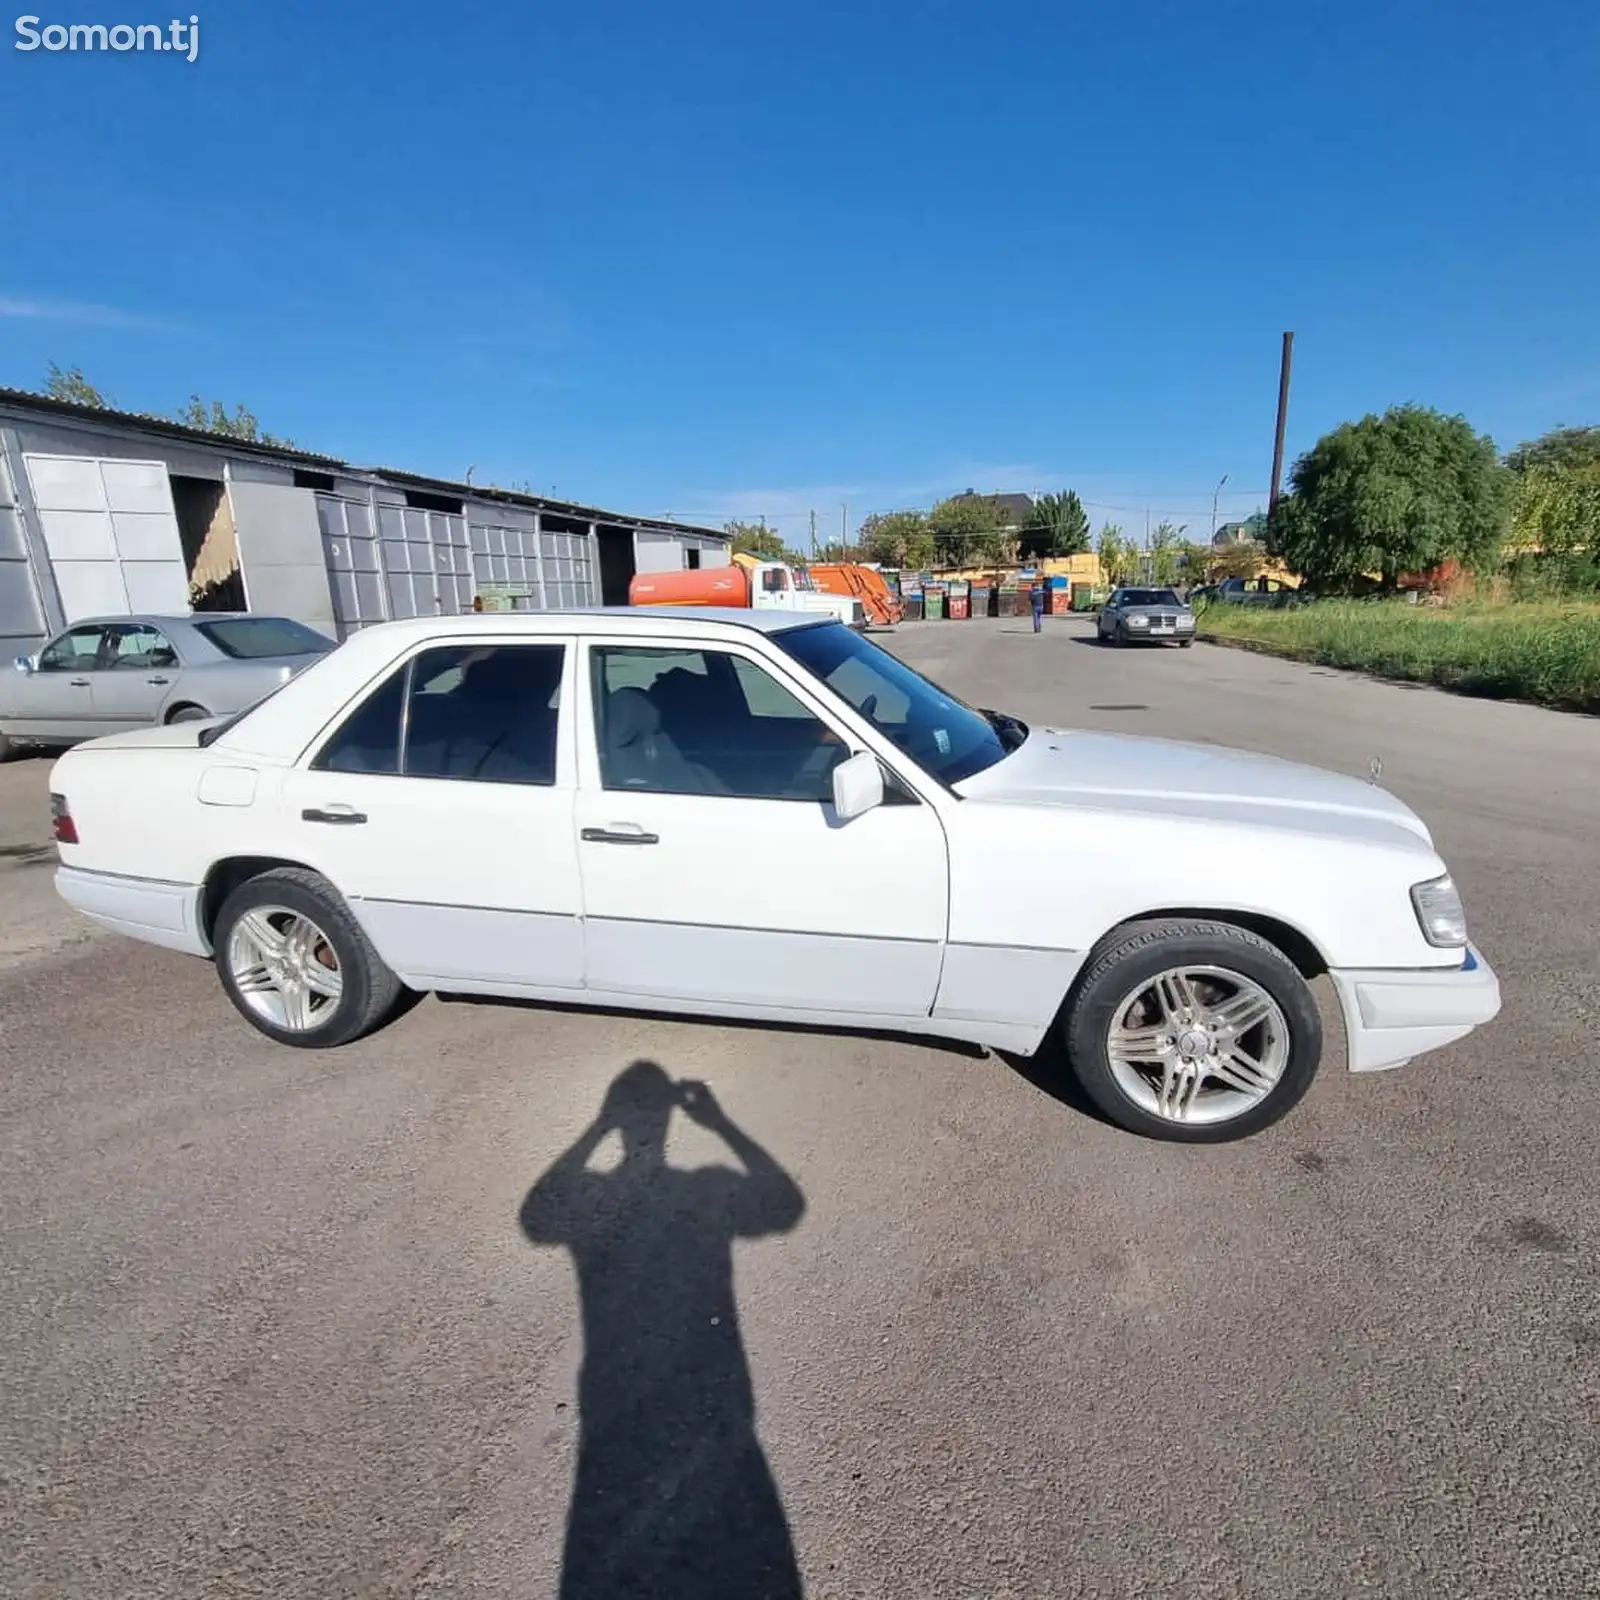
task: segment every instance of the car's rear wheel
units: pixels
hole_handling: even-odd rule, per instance
[[[202,707],[194,705],[184,705],[174,711],[168,719],[169,723],[175,723],[204,720],[209,720],[213,714]]]
[[[1316,1002],[1304,977],[1282,951],[1254,932],[1232,925],[1184,918],[1128,924],[1093,953],[1065,1022],[1067,1060],[1085,1092],[1111,1120],[1133,1132],[1173,1142],[1221,1142],[1251,1135],[1283,1117],[1307,1092],[1320,1062],[1323,1035]]]
[[[280,868],[249,879],[230,894],[220,910],[212,935],[217,967],[225,991],[246,1020],[276,1042],[302,1048],[328,1048],[351,1042],[380,1025],[398,1008],[405,991],[396,975],[386,966],[336,890],[318,874],[299,868]]]

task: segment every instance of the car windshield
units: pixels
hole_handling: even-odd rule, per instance
[[[775,643],[865,717],[914,762],[947,785],[953,785],[1001,761],[1026,736],[1026,730],[1015,720],[974,710],[925,679],[895,657],[841,623],[789,629],[775,635]]]
[[[1175,606],[1181,603],[1172,589],[1143,588],[1124,590],[1121,597],[1122,604],[1126,606]]]
[[[332,640],[291,619],[268,616],[252,616],[196,622],[196,630],[218,649],[233,659],[256,659],[320,654],[333,650]]]

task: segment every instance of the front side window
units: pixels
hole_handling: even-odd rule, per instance
[[[944,784],[953,785],[1003,760],[1023,734],[1018,723],[1012,743],[1006,742],[988,718],[955,698],[853,630],[835,622],[784,630],[773,637],[776,644],[872,723],[908,757]]]
[[[312,765],[317,770],[452,780],[548,786],[556,781],[560,692],[566,646],[558,644],[448,645],[424,651],[393,673],[351,714],[319,752]]]
[[[824,801],[832,798],[832,769],[849,752],[840,737],[759,664],[717,650],[595,646],[590,655],[600,776],[606,789],[792,801]]]
[[[82,672],[96,670],[99,665],[107,630],[100,626],[87,626],[69,630],[54,641],[40,653],[39,671],[60,671]]]

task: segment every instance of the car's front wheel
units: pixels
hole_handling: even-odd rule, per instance
[[[213,714],[204,708],[196,705],[184,705],[174,711],[168,719],[169,723],[178,723],[203,720],[209,720]]]
[[[301,868],[278,868],[245,881],[226,898],[212,932],[216,963],[225,992],[248,1022],[277,1042],[301,1048],[327,1048],[351,1042],[382,1024],[397,1008],[405,992],[396,975],[386,966],[336,890],[322,876]]]
[[[7,761],[17,753],[17,744],[0,729],[0,763]]]
[[[1092,954],[1065,1021],[1066,1058],[1086,1094],[1111,1120],[1126,1129],[1162,1140],[1217,1143],[1248,1136],[1280,1119],[1305,1095],[1320,1063],[1323,1031],[1315,999],[1299,970],[1278,948],[1251,931],[1229,924],[1185,918],[1130,924],[1110,937]]]

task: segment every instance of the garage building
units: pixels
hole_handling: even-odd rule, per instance
[[[244,441],[156,418],[95,408],[0,388],[0,660],[34,651],[55,632],[84,616],[228,609],[287,615],[340,640],[358,628],[389,619],[487,609],[554,609],[624,603],[634,573],[728,564],[729,538],[719,531],[381,468],[366,468],[296,449]]]

